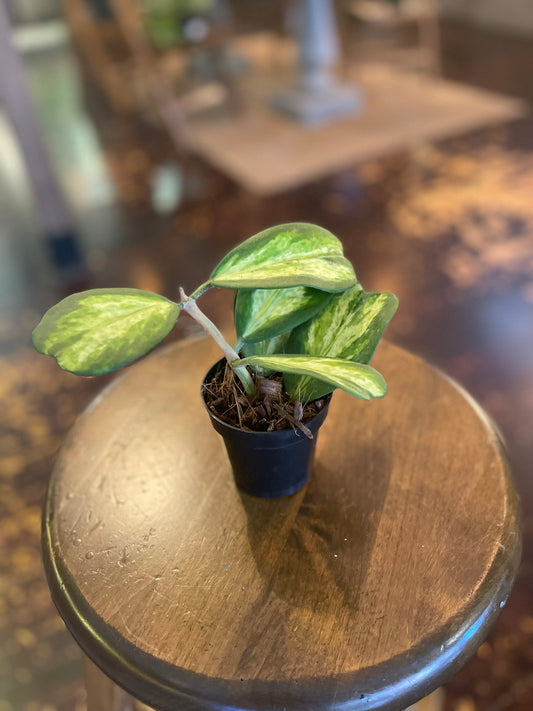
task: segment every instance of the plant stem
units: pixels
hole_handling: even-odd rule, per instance
[[[181,299],[180,306],[185,311],[204,328],[204,329],[214,340],[223,352],[226,359],[234,371],[241,381],[247,394],[252,397],[256,394],[256,389],[252,377],[245,366],[238,367],[232,366],[232,362],[240,360],[238,353],[227,343],[222,334],[212,321],[199,309],[195,300],[187,296],[180,286],[179,292]]]

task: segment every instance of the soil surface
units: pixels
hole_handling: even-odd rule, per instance
[[[240,381],[235,375],[233,370],[227,364],[218,369],[210,382],[205,382],[203,386],[203,396],[209,410],[221,420],[235,427],[245,430],[263,432],[290,429],[299,429],[312,439],[312,435],[305,424],[321,411],[328,400],[327,396],[306,404],[296,403],[283,391],[283,375],[279,373],[263,378],[253,376],[257,386],[258,395],[252,400],[248,397]]]

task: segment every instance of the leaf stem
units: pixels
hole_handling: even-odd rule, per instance
[[[188,297],[188,298],[196,300],[197,299],[204,293],[211,288],[212,288],[212,284],[210,282],[206,282],[202,284]]]
[[[216,325],[200,310],[194,298],[187,296],[181,286],[179,290],[181,300],[180,304],[181,308],[189,314],[194,320],[198,322],[213,339],[222,350],[226,359],[230,365],[235,361],[240,360],[238,353],[229,345]],[[232,368],[241,381],[248,396],[255,397],[256,391],[254,380],[245,366],[238,367],[232,366]]]

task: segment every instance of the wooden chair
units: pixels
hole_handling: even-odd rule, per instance
[[[187,125],[187,118],[233,98],[234,86],[230,79],[205,82],[202,86],[187,87],[190,48],[177,46],[164,51],[156,51],[144,29],[144,10],[139,0],[107,0],[109,14],[102,17],[91,11],[87,0],[65,0],[64,9],[76,46],[92,77],[104,92],[116,113],[133,113],[157,120],[168,133],[178,153],[189,153],[192,147]],[[216,47],[225,39],[228,29],[213,30],[207,44],[211,47]]]
[[[134,80],[130,53],[121,31],[114,18],[110,15],[95,16],[91,11],[87,0],[64,0],[63,9],[75,45],[85,68],[92,79],[100,87],[115,112],[120,113],[129,113],[135,111],[137,107],[133,86]]]
[[[437,74],[441,73],[441,57],[440,34],[438,8],[435,0],[348,0],[344,6],[344,11],[356,24],[356,31],[352,39],[350,50],[352,59],[363,58],[393,62],[405,66]],[[414,28],[415,40],[409,44],[403,41],[403,34]],[[370,35],[365,38],[365,32]]]
[[[226,708],[264,711],[278,709],[403,709],[438,687],[475,652],[507,600],[517,569],[520,552],[517,500],[500,437],[476,403],[453,382],[404,350],[383,342],[373,360],[388,380],[389,392],[383,400],[365,403],[336,391],[318,442],[314,477],[304,490],[290,497],[270,501],[247,496],[235,488],[222,442],[210,426],[198,393],[202,377],[218,356],[210,340],[172,345],[128,370],[84,413],[63,448],[47,494],[43,531],[44,563],[54,602],[77,642],[92,661],[88,666],[88,711],[134,708],[136,698],[156,709],[198,711]],[[113,682],[126,690],[115,694]]]

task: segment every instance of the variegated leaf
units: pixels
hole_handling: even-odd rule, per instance
[[[175,324],[179,314],[179,306],[163,297],[152,293],[136,289],[96,289],[74,294],[64,299],[47,312],[33,332],[33,344],[39,352],[56,358],[62,369],[81,375],[98,375],[115,370],[137,359],[158,344],[169,332]]]
[[[241,345],[240,351],[244,357],[252,356],[256,355],[265,356],[284,353],[287,341],[290,335],[290,330],[270,339],[253,343],[245,342]],[[268,377],[273,371],[271,369],[259,366],[251,366],[255,373],[262,377]]]
[[[235,325],[239,342],[255,342],[270,339],[299,325],[316,315],[326,305],[333,295],[327,292],[307,287],[294,287],[281,289],[239,289],[236,295],[234,309]]]
[[[243,242],[226,255],[211,274],[207,285],[230,288],[274,288],[294,286],[310,286],[329,292],[343,291],[357,282],[351,263],[343,255],[342,243],[330,232],[315,225],[304,223],[290,223],[269,228]]]
[[[368,364],[387,325],[397,309],[398,303],[396,296],[390,293],[366,293],[357,285],[341,294],[335,295],[322,311],[313,319],[306,322],[293,330],[286,347],[286,352],[345,359]],[[312,377],[290,376],[286,376],[286,389],[291,392],[299,391],[304,399],[316,399],[324,394],[324,385],[313,381]]]
[[[386,392],[386,384],[384,378],[378,371],[367,365],[335,358],[327,358],[303,355],[274,355],[272,356],[253,356],[234,362],[232,366],[236,364],[254,367],[259,366],[288,374],[294,374],[309,376],[322,382],[325,390],[319,397],[328,393],[336,388],[340,388],[352,395],[365,400],[384,396]],[[306,401],[297,389],[289,392],[293,400]]]

